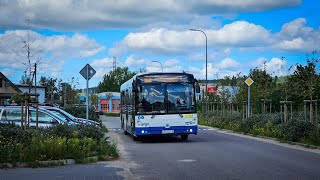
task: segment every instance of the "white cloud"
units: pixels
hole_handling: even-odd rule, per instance
[[[265,65],[266,71],[270,74],[274,76],[281,76],[285,75],[284,69],[287,64],[288,63],[284,60],[277,58],[272,58],[271,60],[266,62]],[[264,65],[262,65],[261,69],[265,68],[264,67]]]
[[[241,51],[249,52],[256,51],[294,52],[301,53],[309,52],[320,49],[320,29],[315,29],[306,26],[306,20],[302,18],[298,18],[288,23],[284,24],[280,32],[271,33],[273,32],[259,25],[243,21],[236,21],[217,29],[212,28],[202,30],[207,34],[208,49],[209,55],[213,55],[213,57],[209,58],[211,60],[224,55],[226,57],[230,55],[233,49],[238,49]],[[109,52],[114,52],[118,55],[125,53],[140,53],[150,55],[162,55],[166,56],[177,55],[187,55],[189,61],[195,61],[201,59],[204,54],[198,51],[204,51],[205,43],[205,37],[203,33],[190,31],[185,29],[181,30],[175,30],[164,28],[160,28],[158,29],[153,29],[142,32],[129,33],[123,40],[116,43],[116,44]]]
[[[313,29],[309,27],[305,27],[306,22],[307,23],[306,19],[302,18],[298,18],[288,23],[286,23],[282,26],[281,33],[280,31],[281,36],[285,38],[285,37],[296,38],[301,36],[303,37],[308,36],[311,32],[312,34]]]
[[[102,77],[110,71],[112,67],[113,59],[109,58],[105,58],[101,59],[97,59],[91,62],[90,64],[93,68],[94,69],[96,70],[96,73],[94,77],[96,78],[100,78]]]
[[[277,38],[278,42],[273,45],[273,50],[278,50],[292,52],[304,53],[313,51],[314,50],[319,50],[320,48],[320,44],[318,43],[320,40],[320,29],[314,29],[310,27],[306,26],[307,20],[303,18],[298,18],[296,19],[283,25],[281,30],[277,35],[276,33],[274,38]]]
[[[252,69],[257,68],[263,70],[265,69],[267,72],[273,76],[281,76],[285,75],[289,73],[287,69],[288,69],[288,65],[286,60],[284,58],[283,60],[279,58],[275,57],[271,58],[270,60],[266,58],[262,57],[261,57],[256,60],[251,62],[252,63],[246,64]]]
[[[218,30],[212,30],[208,31],[208,41],[210,41],[210,44],[214,44],[219,46],[224,45],[227,47],[231,46],[246,47],[251,47],[262,46],[266,45],[270,43],[270,32],[264,28],[262,26],[253,24],[245,21],[236,21],[234,22],[226,25],[222,28]]]
[[[129,55],[125,61],[125,65],[127,66],[131,66],[136,67],[134,66],[138,67],[136,66],[142,66],[147,64],[151,62],[150,60],[142,59],[137,58],[132,55],[130,55],[130,57]]]
[[[164,67],[170,67],[175,66],[180,64],[180,61],[176,59],[168,59],[170,60],[166,60],[163,64]]]
[[[60,30],[73,30],[96,29],[118,28],[139,27],[156,22],[176,22],[173,24],[182,24],[189,21],[195,17],[218,15],[224,15],[233,14],[241,12],[249,12],[264,11],[268,10],[295,6],[300,4],[301,0],[264,1],[258,0],[236,0],[232,1],[216,0],[191,0],[187,1],[181,0],[147,0],[114,1],[108,0],[100,1],[74,0],[48,0],[44,1],[30,0],[11,0],[9,1],[0,1],[0,29],[12,29],[26,27],[25,19],[30,19],[30,25],[36,28]]]
[[[30,57],[31,64],[38,63],[38,73],[47,75],[58,76],[63,69],[65,62],[74,58],[78,58],[91,57],[102,51],[104,47],[96,42],[96,41],[85,36],[77,33],[69,37],[64,35],[60,35],[46,36],[40,34],[33,31],[29,31],[29,36],[31,52]],[[27,51],[22,41],[27,41],[28,32],[21,30],[17,30],[13,31],[5,31],[4,34],[0,34],[0,67],[13,68],[20,70],[19,74],[21,78],[22,73],[26,68],[28,64]]]
[[[230,70],[239,69],[240,67],[240,63],[231,58],[226,58],[224,59],[220,62],[218,66],[222,69]]]
[[[187,30],[178,31],[176,30],[171,30],[165,28],[155,29],[145,32],[129,33],[122,41],[117,43],[115,47],[109,50],[114,53],[115,51],[119,54],[121,52],[139,52],[156,55],[162,55],[185,54],[196,48],[201,48],[205,47],[205,36],[200,32],[195,32]],[[243,21],[237,21],[230,24],[228,24],[219,29],[208,29],[204,30],[208,38],[208,49],[212,48],[217,49],[222,48],[225,55],[231,52],[230,47],[261,47],[269,45],[272,41],[270,32],[261,26]]]
[[[163,72],[181,72],[183,69],[179,60],[175,59],[170,59],[163,61],[158,60],[146,59],[140,58],[133,55],[130,55],[125,61],[125,65],[133,69],[135,69],[137,70],[145,68],[147,72],[161,72],[163,68]]]
[[[303,39],[301,38],[296,38],[292,40],[283,40],[283,41],[279,43],[278,47],[282,49],[283,50],[298,50],[298,51],[302,49],[304,49],[305,43]]]

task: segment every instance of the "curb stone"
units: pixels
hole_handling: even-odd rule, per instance
[[[42,161],[35,162],[38,163],[41,165],[71,165],[76,164],[76,163],[75,159],[66,159],[62,160],[56,160]],[[0,168],[14,168],[19,167],[17,168],[31,167],[26,163],[15,163],[17,164],[9,163],[0,163]]]

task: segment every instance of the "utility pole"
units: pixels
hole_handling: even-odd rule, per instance
[[[35,80],[35,95],[37,92],[37,82],[36,84],[37,78],[36,79],[37,69],[37,64],[36,62],[34,66],[35,66],[34,74]]]
[[[54,99],[53,88],[54,84],[52,78],[50,80],[50,93],[51,97],[50,95],[51,99],[51,103],[53,104]]]
[[[117,62],[116,61],[116,57],[114,55],[113,60],[113,67],[112,65],[113,71],[115,71]]]
[[[27,56],[29,68],[29,79],[31,75],[31,67],[30,54],[30,50],[29,35],[29,28],[27,31],[27,41],[28,42],[24,41],[25,42],[25,46],[27,50]],[[31,93],[31,82],[28,82],[29,84],[29,93]],[[30,79],[28,80],[30,81]]]

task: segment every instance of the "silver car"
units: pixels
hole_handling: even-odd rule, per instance
[[[21,125],[21,106],[0,106],[0,123],[13,123],[17,125]],[[38,127],[48,127],[53,126],[53,125],[58,123],[62,123],[70,125],[75,124],[72,122],[70,122],[62,118],[47,110],[42,108],[38,108]],[[29,107],[28,115],[30,120],[29,121],[29,126],[36,126],[36,108],[32,107]]]

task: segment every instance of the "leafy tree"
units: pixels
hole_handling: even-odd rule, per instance
[[[78,84],[78,79],[76,79],[73,77],[72,76],[71,81],[72,82],[66,83],[66,100],[68,104],[72,104],[80,102],[79,101],[79,96],[77,94],[76,88],[76,84]]]
[[[317,72],[317,63],[319,59],[314,58],[315,52],[313,52],[313,56],[311,60],[309,58],[307,53],[307,64],[304,66],[300,64],[296,64],[296,69],[293,74],[288,79],[288,83],[290,84],[291,94],[291,98],[296,100],[296,101],[300,103],[295,104],[301,106],[304,99],[308,99],[313,100],[318,98],[319,94],[320,80],[319,75]]]
[[[260,109],[261,99],[265,99],[270,98],[275,86],[273,79],[270,74],[267,73],[265,69],[263,70],[256,68],[252,70],[250,70],[249,77],[251,77],[254,81],[255,82],[251,85],[250,92],[250,100],[252,103],[254,107],[254,109],[252,109],[254,113],[260,112]],[[237,98],[237,102],[240,102],[247,101],[248,91],[248,86],[243,82],[248,78],[247,76],[243,76],[243,78],[240,82],[239,84],[240,88]]]
[[[91,94],[90,96],[91,104],[97,108],[98,104],[98,102],[99,96],[95,94]]]
[[[100,92],[119,92],[121,84],[122,84],[134,76],[136,73],[129,71],[128,67],[121,68],[119,67],[114,70],[115,71],[110,71],[110,73],[103,76],[103,79],[100,83],[99,81],[98,90]]]
[[[21,103],[24,98],[24,97],[23,93],[18,93],[11,96],[11,102],[13,99],[16,103],[21,104]]]
[[[52,103],[53,103],[53,102],[55,98],[56,96],[56,99],[58,95],[57,92],[58,94],[58,89],[57,82],[58,82],[57,78],[49,78],[42,76],[41,75],[39,82],[39,83],[41,86],[45,86],[46,87],[45,94],[46,99]]]

